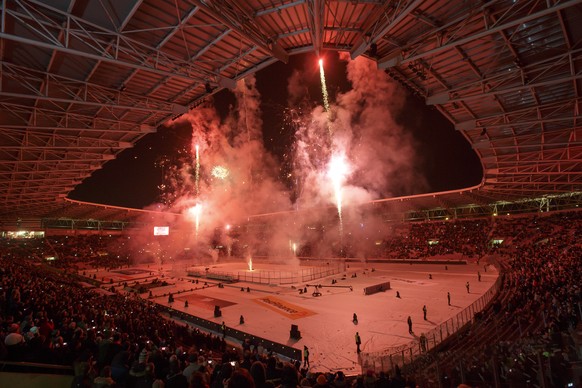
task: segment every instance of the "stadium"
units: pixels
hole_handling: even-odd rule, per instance
[[[576,387],[582,384],[581,274],[582,132],[578,126],[581,1],[411,1],[290,0],[272,1],[196,0],[64,1],[6,0],[1,4],[0,121],[1,248],[0,301],[0,385],[35,387],[313,387]],[[436,157],[454,156],[464,148],[469,153],[443,169]],[[152,175],[138,168],[144,161],[154,166]],[[418,141],[424,135],[434,150]]]

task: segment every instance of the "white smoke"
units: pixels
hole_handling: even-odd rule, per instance
[[[376,238],[381,235],[381,219],[362,218],[357,206],[368,201],[415,189],[425,183],[415,169],[416,157],[413,139],[394,118],[402,109],[406,95],[371,61],[361,57],[347,63],[347,77],[353,88],[331,101],[331,112],[325,112],[321,104],[308,111],[295,127],[294,166],[296,201],[292,205],[290,191],[282,185],[278,175],[281,168],[263,144],[263,126],[260,95],[253,75],[238,82],[234,93],[236,102],[227,118],[221,119],[213,108],[201,106],[182,116],[174,125],[189,125],[192,129],[191,157],[182,165],[178,167],[168,185],[172,187],[172,204],[162,208],[157,204],[156,209],[177,214],[170,219],[147,220],[148,225],[168,223],[175,235],[168,239],[165,249],[171,255],[179,256],[187,248],[194,247],[197,255],[215,258],[216,252],[208,252],[208,248],[216,238],[233,246],[238,242],[224,232],[225,225],[245,225],[253,215],[291,210],[293,206],[301,212],[278,216],[252,218],[250,222],[260,224],[269,219],[268,228],[247,228],[238,243],[248,247],[248,254],[259,252],[288,260],[293,256],[290,247],[294,241],[299,247],[312,246],[312,254],[329,255],[338,250],[340,230],[335,209],[334,192],[327,170],[331,155],[343,154],[349,163],[349,172],[342,187],[343,206],[346,219],[344,238],[349,241],[355,254],[364,255],[364,250],[356,246],[356,238]],[[291,108],[299,106],[308,94],[301,72],[294,72],[288,83],[288,101]],[[202,209],[198,229],[186,210],[199,203]],[[197,144],[200,148],[200,180],[195,182],[194,150]],[[210,173],[215,166],[225,167],[230,172],[225,179],[219,179]],[[137,244],[147,242],[149,236],[144,236]],[[199,196],[195,195],[194,187],[199,187]]]

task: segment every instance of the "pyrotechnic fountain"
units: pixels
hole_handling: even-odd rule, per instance
[[[342,198],[342,185],[344,184],[349,171],[348,163],[344,154],[332,149],[332,154],[328,166],[327,174],[332,183],[339,220],[339,227],[340,239],[343,240]],[[324,107],[328,117],[327,122],[327,126],[332,146],[333,148],[333,143],[330,119],[330,108],[328,98],[328,94],[325,79],[323,64],[323,59],[319,60],[320,75]]]
[[[254,271],[252,257],[249,256],[248,263],[248,267],[250,272]]]
[[[194,216],[195,222],[195,228],[196,238],[198,238],[200,223],[201,214],[202,210],[202,205],[199,203],[194,206],[188,209],[189,214]]]
[[[232,252],[232,240],[230,236],[228,234],[231,228],[231,226],[232,225],[228,224],[225,226],[226,234],[225,238],[227,250],[227,257],[229,257],[230,259]]]
[[[340,225],[340,238],[343,237],[342,201],[342,185],[344,184],[349,172],[349,168],[344,155],[340,154],[333,154],[330,160],[327,173],[332,183],[334,192]]]

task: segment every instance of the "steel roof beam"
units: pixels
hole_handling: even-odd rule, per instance
[[[0,171],[0,175],[11,175],[18,176],[22,175],[30,177],[39,177],[38,179],[44,178],[51,179],[54,177],[68,177],[68,179],[83,179],[89,177],[91,168],[89,167],[80,168],[60,169],[58,171],[52,170],[30,171]],[[0,162],[0,166],[2,165]]]
[[[281,2],[280,4],[272,6],[272,7],[259,10],[254,13],[254,16],[257,17],[263,16],[268,14],[278,12],[285,9],[294,7],[305,3],[305,0],[295,0],[297,1],[285,2]]]
[[[126,142],[115,142],[114,144],[94,145],[77,145],[73,144],[67,145],[31,145],[25,144],[8,146],[0,145],[0,152],[5,152],[18,150],[27,151],[32,151],[36,150],[43,151],[63,151],[70,150],[82,152],[88,150],[107,150],[111,151],[116,150],[123,150],[132,147],[132,143]]]
[[[94,133],[93,137],[84,135],[85,138],[91,138],[98,139],[97,135],[110,134],[135,134],[152,133],[156,131],[150,126],[141,126],[134,131],[129,129],[125,130],[117,129],[109,127],[99,128],[71,127],[48,126],[44,126],[30,125],[32,126],[22,125],[0,124],[0,130],[7,131],[11,130],[21,132],[26,132],[38,135],[42,135],[48,132],[81,132],[87,134]],[[65,137],[70,135],[61,135]]]
[[[49,193],[61,193],[64,191],[69,191],[73,189],[72,184],[63,184],[61,183],[57,185],[48,185],[40,187],[34,191],[25,192],[21,192],[21,190],[1,190],[3,191],[2,195],[7,195],[9,191],[16,191],[18,196],[17,200],[24,198],[42,197]],[[42,189],[42,191],[38,190],[38,189]]]
[[[557,12],[564,9],[580,4],[580,0],[567,0],[562,2],[550,3],[544,3],[546,6],[543,10],[531,12],[526,16],[511,20],[506,21],[502,18],[497,21],[499,24],[487,29],[451,40],[447,43],[439,45],[435,48],[429,48],[434,46],[434,41],[421,41],[415,49],[411,47],[389,53],[378,61],[379,68],[384,69],[393,66],[406,63],[438,54],[454,47],[463,45],[470,42],[477,40],[510,28]],[[415,53],[423,47],[423,45],[427,45],[426,51],[419,53]],[[458,19],[458,23],[466,23],[466,17]],[[534,5],[541,4],[536,1],[529,1]],[[408,56],[404,54],[405,49],[411,53]],[[397,62],[394,61],[395,56],[399,56]],[[487,9],[485,4],[482,9]],[[433,35],[436,35],[436,31],[433,31]],[[494,4],[494,1],[487,4]]]
[[[137,132],[148,133],[156,131],[156,127],[148,124],[138,124],[134,122],[125,121],[106,118],[100,118],[84,114],[74,113],[54,109],[40,108],[32,108],[29,106],[0,101],[0,107],[3,108],[6,115],[11,114],[13,119],[24,115],[28,115],[32,111],[33,120],[31,122],[33,126],[40,129],[46,127],[37,125],[38,122],[45,122],[54,123],[59,130],[68,130],[56,124],[62,120],[63,125],[73,124],[76,125],[83,123],[94,125],[84,129],[89,130],[102,130],[93,126],[98,124],[100,125],[104,124],[109,125],[111,129],[119,131],[123,126],[132,127],[136,127],[136,131],[129,129],[125,132],[130,133],[135,133]],[[16,127],[8,124],[0,124],[0,127]],[[101,129],[106,132],[109,129]]]
[[[572,175],[576,176],[580,175],[579,172],[573,171],[546,171],[524,172],[517,171],[513,172],[505,171],[504,172],[494,173],[489,174],[493,177],[501,177],[508,176],[506,177],[519,176],[525,176],[530,177],[533,175],[547,176]]]
[[[309,28],[313,47],[317,56],[319,56],[320,52],[323,47],[323,43],[324,27],[325,23],[324,19],[325,5],[325,0],[307,0],[308,22],[310,29]]]
[[[5,141],[0,144],[0,149],[17,146],[24,148],[31,146],[36,147],[43,147],[48,148],[61,146],[70,147],[77,147],[82,148],[87,147],[110,148],[128,148],[132,146],[131,142],[95,137],[88,137],[76,135],[72,136],[55,133],[37,132],[28,131],[24,132],[11,129],[5,129],[0,135]]]
[[[565,163],[578,163],[582,162],[582,155],[578,158],[563,159],[560,154],[555,157],[546,157],[540,160],[535,157],[531,159],[522,159],[516,158],[517,154],[511,154],[513,159],[499,157],[499,160],[492,161],[488,161],[484,162],[486,169],[491,169],[496,167],[494,166],[523,166],[524,168],[531,164],[538,165],[543,165],[550,164],[554,165],[558,162]],[[488,164],[494,165],[491,167],[487,167]],[[541,154],[538,151],[536,154],[537,155]]]
[[[199,7],[206,13],[218,21],[223,23],[246,40],[258,46],[269,54],[283,62],[288,63],[288,54],[278,43],[274,42],[264,34],[253,16],[248,14],[238,3],[231,3],[225,0],[220,2],[212,1],[188,0],[189,3],[194,4]]]
[[[68,185],[76,185],[81,183],[81,181],[74,180],[70,177],[62,176],[56,177],[58,176],[52,176],[48,177],[35,179],[15,179],[8,181],[0,182],[0,186],[10,186],[15,185],[17,186],[23,183],[34,183],[47,182],[66,181]]]
[[[176,104],[144,96],[119,91],[119,90],[88,82],[80,81],[55,74],[47,73],[24,67],[5,63],[0,74],[0,82],[14,81],[19,84],[19,93],[15,93],[14,89],[3,88],[0,92],[0,96],[23,98],[48,99],[49,101],[66,102],[73,104],[86,104],[133,110],[155,111],[165,113],[186,112],[187,108]],[[30,96],[21,92],[28,91]]]
[[[150,112],[154,112],[167,115],[171,114],[173,115],[187,113],[188,109],[187,108],[177,104],[173,104],[173,106],[165,109],[161,108],[156,108],[154,104],[150,109],[146,106],[137,106],[117,104],[112,103],[112,102],[84,100],[78,100],[71,98],[59,98],[54,96],[36,95],[30,95],[19,93],[4,92],[0,90],[0,97],[40,100],[50,102],[54,102],[78,105],[101,107],[105,108],[127,110]]]
[[[514,92],[535,87],[541,87],[582,79],[582,74],[578,74],[573,76],[568,76],[556,79],[530,83],[525,85],[520,85],[506,88],[502,88],[495,90],[467,96],[462,96],[450,99],[451,92],[447,92],[446,94],[429,96],[426,101],[427,105],[441,104],[464,101],[477,99],[481,99],[485,96],[495,96],[501,94]]]
[[[109,154],[94,154],[96,157],[90,158],[84,153],[85,158],[79,158],[75,159],[71,158],[62,158],[63,155],[50,155],[54,159],[47,158],[46,154],[41,155],[41,159],[38,158],[26,160],[3,160],[0,164],[1,165],[22,164],[20,165],[33,164],[48,164],[53,165],[61,163],[84,163],[101,162],[114,159],[114,156]]]
[[[541,188],[539,184],[532,188],[532,184],[528,184],[526,188],[522,183],[513,185],[505,183],[494,183],[486,190],[491,193],[498,193],[504,196],[509,195],[515,198],[525,198],[532,195],[549,194],[558,192],[563,193],[572,192],[572,186],[565,188],[557,188],[549,184],[542,184],[547,188]],[[496,195],[497,198],[499,195]]]
[[[530,148],[535,147],[540,148],[540,152],[547,151],[556,149],[553,147],[562,147],[559,149],[564,150],[565,147],[573,147],[582,145],[582,142],[561,142],[557,143],[547,142],[542,143],[534,144],[523,144],[521,143],[509,145],[491,145],[488,148],[487,145],[479,146],[478,143],[473,144],[473,149],[480,149],[503,150],[508,150],[515,149],[520,153],[522,153],[521,148]],[[544,147],[552,147],[548,149]],[[495,140],[490,141],[494,142]]]
[[[484,128],[489,129],[511,127],[527,126],[529,125],[533,126],[541,123],[545,123],[568,122],[572,121],[574,122],[582,118],[582,116],[573,115],[566,117],[544,118],[533,120],[526,120],[503,123],[479,124],[476,122],[483,119],[478,119],[459,123],[455,124],[455,129],[465,131],[474,129],[479,130]],[[472,122],[475,125],[471,125]]]
[[[184,17],[179,20],[178,24],[173,27],[159,43],[155,46],[157,50],[160,50],[177,32],[181,30],[186,23],[198,12],[199,8],[200,7],[194,6]],[[138,73],[139,69],[134,69],[131,74],[128,75],[122,83],[122,86],[126,84]],[[163,80],[168,80],[171,78],[167,76]],[[132,32],[131,30],[127,32]]]
[[[443,93],[436,93],[427,97],[441,100],[445,93],[449,95],[463,93],[482,93],[486,90],[489,92],[494,92],[496,88],[512,82],[522,85],[525,88],[529,87],[550,70],[557,69],[559,77],[565,75],[558,66],[563,65],[571,56],[582,54],[582,49],[576,49],[571,51],[550,57],[547,57],[538,62],[529,64],[526,66],[516,66],[509,72],[501,72],[487,78],[479,77],[479,79],[463,84],[458,84],[453,88],[449,88]],[[531,72],[535,71],[537,74],[531,76],[526,83],[523,76],[524,72],[524,68]],[[546,78],[554,78],[557,76],[549,74]],[[570,73],[569,76],[575,76],[575,73]]]
[[[377,42],[380,38],[384,38],[389,32],[425,1],[421,0],[410,0],[408,1],[386,2],[382,9],[375,12],[376,16],[370,25],[366,26],[357,38],[350,53],[351,58],[354,59],[366,52],[373,43]]]
[[[57,189],[64,187],[68,188],[76,186],[80,182],[76,182],[69,180],[65,181],[57,180],[45,180],[43,181],[30,181],[24,183],[32,183],[25,185],[16,185],[8,187],[0,185],[0,195],[17,192],[24,190],[31,189],[40,190],[53,189]]]
[[[517,132],[516,134],[507,136],[493,136],[489,134],[489,137],[485,140],[475,140],[471,143],[475,146],[479,144],[490,143],[496,143],[510,141],[514,140],[522,142],[514,144],[520,144],[524,142],[532,141],[540,144],[541,140],[547,136],[554,138],[562,138],[579,128],[573,128],[569,127],[564,129],[551,130],[545,129],[538,132],[529,131],[527,132]]]
[[[475,123],[480,122],[482,126],[487,127],[486,120],[495,120],[495,124],[502,120],[509,123],[513,122],[508,120],[520,120],[520,117],[524,117],[528,120],[533,116],[537,117],[539,112],[546,110],[552,110],[552,114],[557,112],[559,113],[566,110],[574,112],[575,106],[581,99],[581,97],[561,100],[520,109],[512,110],[498,114],[489,115],[473,120],[459,122],[454,126],[460,130],[468,130],[474,128]],[[552,115],[546,114],[546,117]],[[512,118],[517,115],[519,117]]]
[[[187,63],[185,59],[173,57],[167,53],[126,36],[123,32],[108,30],[69,13],[61,11],[42,2],[31,0],[25,0],[18,2],[22,7],[29,6],[20,12],[16,9],[5,8],[3,14],[9,19],[10,23],[23,28],[30,32],[36,39],[10,34],[4,29],[0,34],[0,38],[38,47],[55,50],[82,57],[114,64],[119,66],[137,69],[161,75],[182,78],[190,81],[194,79],[203,80],[209,76],[220,76],[211,70],[197,66],[192,63]],[[63,30],[65,38],[63,43],[57,38]],[[60,20],[56,20],[56,15],[67,22],[63,26]],[[73,48],[72,41],[85,50]],[[130,59],[120,59],[121,57]]]

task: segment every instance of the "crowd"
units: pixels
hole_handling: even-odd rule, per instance
[[[105,295],[84,288],[65,272],[41,265],[39,261],[23,260],[13,253],[9,256],[3,248],[0,271],[0,360],[81,366],[86,373],[84,383],[77,386],[91,386],[92,382],[100,377],[91,373],[105,374],[109,373],[119,387],[129,383],[132,367],[146,354],[157,364],[159,373],[152,376],[166,377],[167,371],[162,365],[174,355],[183,362],[194,353],[209,355],[215,352],[222,353],[226,346],[224,339],[170,320],[162,314],[156,304],[137,298],[119,294]],[[26,249],[20,249],[20,253],[27,257]]]
[[[467,258],[473,258],[477,259],[483,255],[488,247],[489,235],[491,228],[491,221],[484,219],[441,221],[429,222],[420,222],[409,224],[409,229],[397,228],[397,233],[388,235],[383,240],[383,250],[380,256],[399,259],[426,259],[431,257],[455,254],[460,254]]]
[[[576,341],[576,332],[580,330],[582,247],[579,236],[582,232],[582,212],[572,213],[559,213],[551,216],[497,220],[496,234],[512,242],[501,249],[500,263],[504,268],[504,285],[495,302],[485,311],[459,336],[463,340],[446,343],[407,367],[405,371],[421,376],[423,382],[441,380],[442,387],[455,386],[462,380],[479,385],[489,382],[498,381],[504,386],[517,387],[539,384],[542,379],[546,386],[564,387],[567,383],[579,384],[570,366],[582,359],[582,344]]]
[[[573,341],[573,332],[579,327],[581,294],[580,288],[582,249],[579,237],[582,233],[582,211],[538,217],[507,218],[494,220],[473,220],[414,224],[401,230],[390,246],[395,256],[413,250],[419,257],[456,252],[481,258],[492,236],[503,238],[512,243],[499,249],[499,261],[504,269],[504,286],[496,301],[461,334],[463,340],[446,343],[410,365],[388,371],[366,371],[362,375],[349,377],[340,372],[316,372],[302,366],[300,361],[285,361],[261,346],[246,342],[228,351],[224,337],[198,330],[169,318],[154,304],[140,298],[118,293],[104,295],[82,287],[71,272],[45,262],[45,257],[56,253],[72,266],[101,263],[100,258],[117,256],[107,251],[111,241],[98,236],[66,237],[22,241],[1,240],[0,250],[0,360],[73,365],[75,372],[74,387],[184,387],[207,388],[312,387],[327,388],[352,386],[358,388],[431,387],[438,378],[443,386],[455,386],[465,380],[477,384],[497,379],[512,386],[537,377],[540,371],[550,386],[562,386],[571,379],[569,363],[581,359],[580,345]],[[126,257],[106,265],[122,265]],[[438,244],[428,245],[428,240],[438,240]]]
[[[103,267],[110,268],[114,268],[121,267],[130,263],[131,259],[129,245],[130,238],[126,235],[112,234],[80,234],[73,236],[62,235],[56,236],[49,236],[45,240],[52,251],[58,259],[54,265],[66,268],[74,268],[79,269]]]

